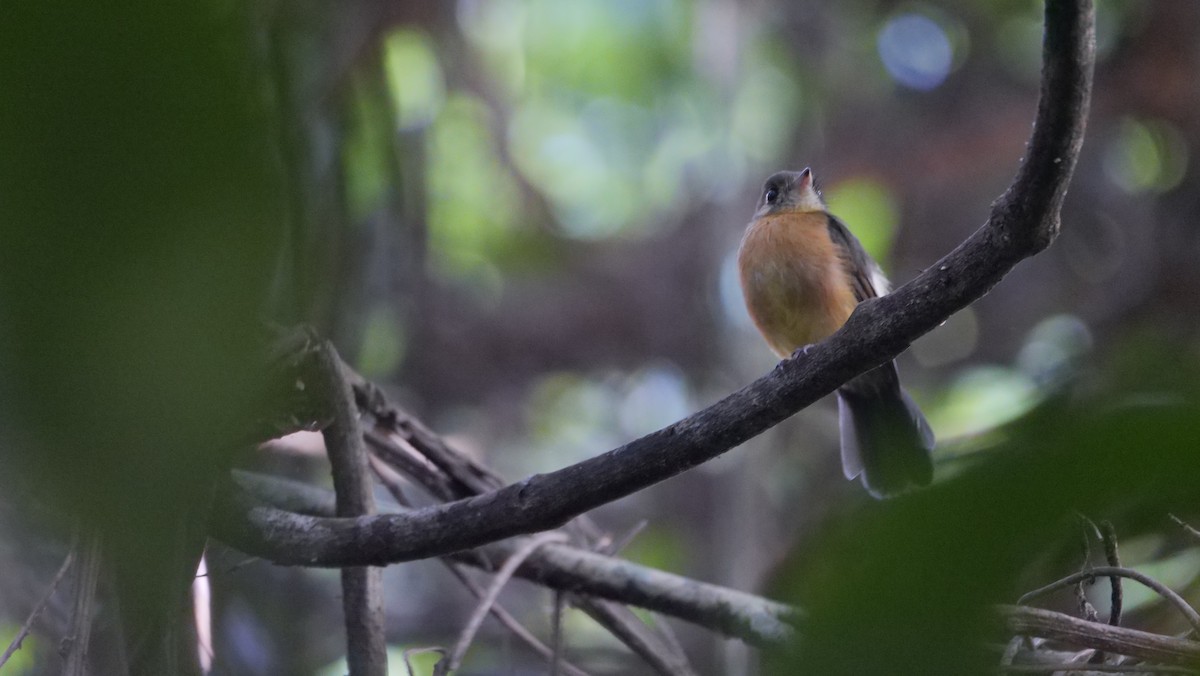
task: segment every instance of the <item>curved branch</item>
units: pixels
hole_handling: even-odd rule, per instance
[[[1156,662],[1194,666],[1200,663],[1200,643],[1190,640],[1160,635],[1138,630],[1112,626],[1104,623],[1091,622],[1053,611],[1022,606],[1004,606],[998,606],[997,611],[1005,620],[1010,630],[1019,635],[1036,636],[1057,640],[1070,645],[1090,648]],[[1078,670],[1085,672],[1097,665],[1080,664]]]
[[[226,503],[217,526],[219,537],[243,550],[279,563],[321,566],[378,565],[447,554],[514,536],[555,528],[578,515],[690,469],[733,448],[806,407],[851,378],[895,357],[913,341],[986,293],[1020,261],[1043,250],[1057,235],[1060,209],[1082,140],[1090,93],[1093,58],[1093,10],[1091,0],[1051,0],[1047,2],[1041,97],[1027,156],[1012,185],[994,204],[988,222],[943,259],[891,294],[860,304],[843,328],[807,352],[782,361],[771,373],[692,416],[589,460],[481,495],[404,514],[350,519],[290,519],[269,508]]]
[[[671,616],[762,646],[783,643],[793,636],[792,624],[802,619],[801,612],[790,606],[747,593],[718,586],[563,544],[550,544],[541,548],[517,570],[517,576],[555,589],[626,603]],[[280,519],[304,519],[334,513],[333,494],[327,490],[288,480],[235,470],[233,478],[239,488],[258,498],[293,511],[278,510]],[[460,552],[450,557],[459,563],[480,567],[484,562],[506,560],[521,546],[519,540],[491,544],[472,552]]]
[[[1024,594],[1017,602],[1022,605],[1030,599],[1079,582],[1105,576],[1115,578],[1121,577],[1131,579],[1153,590],[1178,609],[1196,632],[1200,634],[1200,614],[1193,608],[1177,593],[1156,580],[1135,570],[1122,567],[1105,566],[1092,568],[1071,575]]]

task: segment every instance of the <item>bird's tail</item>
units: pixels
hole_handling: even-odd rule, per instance
[[[887,363],[847,383],[838,393],[843,468],[847,479],[861,476],[863,485],[876,498],[888,497],[912,488],[927,485],[932,481],[932,463],[930,452],[934,444],[933,433],[920,410],[900,385],[894,364]]]

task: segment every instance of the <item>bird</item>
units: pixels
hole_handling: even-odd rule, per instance
[[[828,211],[809,167],[799,171],[780,171],[766,179],[754,214],[741,241],[737,256],[740,281],[748,313],[771,350],[782,359],[804,350],[839,330],[859,302],[889,293],[889,281],[847,226]],[[842,464],[846,479],[860,478],[867,491],[876,498],[890,497],[932,483],[934,435],[922,412],[901,385],[894,360],[889,361],[848,381],[837,390]]]

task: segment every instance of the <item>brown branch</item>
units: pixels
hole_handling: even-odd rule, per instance
[[[331,410],[333,421],[322,430],[331,466],[336,498],[336,513],[338,517],[357,517],[374,515],[376,511],[367,451],[358,420],[359,413],[351,387],[332,343],[324,342],[318,349],[314,363],[314,377]],[[387,661],[382,594],[382,569],[364,566],[342,568],[343,606],[347,638],[347,661],[351,676],[387,676]]]
[[[828,339],[780,363],[772,372],[696,414],[596,457],[477,496],[419,510],[410,515],[295,522],[260,509],[225,508],[218,513],[220,537],[241,549],[279,563],[322,566],[378,565],[437,556],[514,536],[556,528],[574,517],[676,475],[728,451],[826,395],[851,378],[896,356],[914,340],[987,293],[1019,262],[1047,248],[1059,230],[1060,210],[1082,141],[1091,87],[1094,56],[1093,11],[1091,0],[1058,0],[1046,3],[1041,97],[1027,155],[1010,188],[994,203],[988,221],[956,249],[893,293],[860,304],[844,327]],[[464,485],[480,478],[459,467],[448,467]]]
[[[1082,580],[1094,579],[1101,576],[1122,577],[1134,580],[1153,590],[1177,608],[1185,617],[1191,625],[1194,631],[1200,632],[1200,614],[1175,592],[1156,580],[1133,569],[1107,566],[1103,566],[1076,573],[1024,594],[1018,601],[1019,605],[1025,603],[1030,599],[1043,595],[1052,591],[1072,585]]]
[[[541,549],[516,572],[518,576],[552,588],[611,599],[675,617],[759,645],[779,644],[789,639],[793,633],[789,623],[799,618],[799,612],[789,606],[746,593],[698,581],[567,545],[551,544]],[[278,518],[296,521],[290,528],[301,528],[305,520],[335,513],[330,491],[293,481],[235,470],[233,474],[234,489],[225,501],[274,511]],[[478,567],[484,560],[497,561],[507,559],[517,545],[511,542],[500,542],[468,552],[454,554],[454,560]],[[260,504],[255,499],[286,507],[288,511]]]
[[[1126,655],[1149,661],[1192,666],[1200,665],[1200,642],[1160,635],[1142,631],[1083,620],[1053,611],[1022,606],[999,606],[998,611],[1006,621],[1010,630],[1017,634],[1047,638],[1078,646]],[[1099,665],[1080,665],[1080,670],[1085,671]]]

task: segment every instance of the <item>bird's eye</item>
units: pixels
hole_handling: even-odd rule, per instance
[[[778,198],[779,192],[776,188],[772,187],[767,189],[764,195],[764,200],[766,204],[774,204]]]

